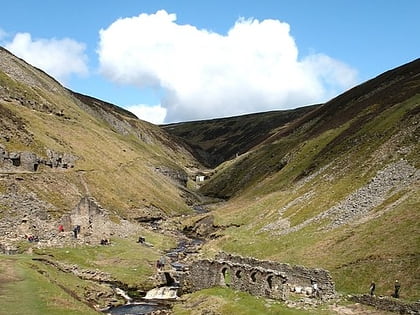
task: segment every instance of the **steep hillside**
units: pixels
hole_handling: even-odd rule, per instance
[[[222,250],[243,255],[327,268],[332,271],[339,290],[350,292],[365,292],[372,278],[378,282],[378,294],[391,295],[394,279],[402,279],[405,287],[405,297],[415,299],[419,297],[420,235],[419,155],[420,117],[420,58],[354,88],[295,120],[276,129],[275,133],[249,151],[219,166],[212,177],[200,189],[204,193],[230,200],[212,212],[212,216],[193,225],[189,229],[205,231],[205,227],[198,227],[201,222],[212,222],[209,230],[214,240],[206,246],[209,254]]]
[[[171,136],[155,125],[142,121],[129,112],[103,101],[67,90],[46,74],[0,48],[0,236],[31,234],[46,238],[60,224],[64,224],[66,230],[83,221],[83,232],[87,237],[99,229],[96,238],[114,233],[112,228],[92,227],[92,215],[109,218],[117,223],[124,219],[141,221],[174,216],[191,211],[190,207],[196,200],[186,187],[190,175],[200,166],[189,152]]]
[[[288,165],[283,171],[289,173],[284,177],[283,184],[287,186],[299,179],[305,177],[338,157],[347,156],[352,151],[356,151],[368,146],[372,151],[396,133],[400,132],[406,135],[409,146],[416,142],[415,135],[410,136],[409,127],[406,123],[411,120],[415,122],[418,115],[419,72],[420,59],[388,72],[361,85],[356,87],[287,124],[282,125],[257,147],[233,161],[229,162],[232,166],[221,166],[223,170],[202,188],[202,192],[225,198],[254,185],[255,182],[281,170]],[[316,147],[307,152],[301,151],[308,141],[314,142],[316,139]],[[305,154],[299,154],[300,163],[293,157],[300,152]],[[366,157],[361,153],[362,159]],[[410,156],[415,156],[415,151]],[[293,160],[293,168],[290,164]]]
[[[192,149],[194,155],[200,162],[209,167],[215,167],[224,162],[248,151],[253,147],[272,135],[278,127],[283,126],[313,110],[318,106],[314,105],[291,110],[266,112],[239,116],[235,117],[170,124],[161,126],[163,129],[185,141]]]
[[[371,280],[377,281],[377,295],[391,295],[395,278],[402,282],[401,298],[405,300],[418,300],[420,295],[420,196],[419,192],[420,82],[420,59],[385,73],[325,103],[288,111],[280,111],[205,121],[174,124],[159,127],[140,120],[131,113],[107,102],[68,90],[52,78],[0,47],[0,251],[8,253],[25,252],[15,256],[0,255],[0,303],[13,313],[83,314],[123,302],[114,287],[118,285],[139,295],[152,288],[169,282],[171,278],[157,272],[155,262],[163,256],[169,260],[177,241],[182,240],[175,254],[186,262],[224,252],[330,270],[338,290],[347,293],[366,293]],[[252,306],[261,314],[268,311],[298,313],[304,310],[289,310],[283,304],[270,302],[224,288],[214,288],[186,296],[175,312],[198,305],[204,309],[210,304],[220,308],[231,303],[234,311]],[[203,170],[202,164],[207,167],[216,167],[201,186],[190,180]],[[203,238],[204,243],[192,241],[189,245],[179,229],[187,235]],[[211,197],[221,198],[226,201],[211,204]],[[321,307],[323,314],[332,313]],[[199,203],[198,212],[191,211]],[[308,313],[319,313],[315,308]]]

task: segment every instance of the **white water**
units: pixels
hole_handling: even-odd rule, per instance
[[[119,295],[123,297],[127,302],[128,303],[129,303],[133,300],[132,299],[126,292],[121,289],[117,287],[116,289],[115,287],[115,292]]]
[[[147,292],[145,297],[143,298],[146,299],[176,299],[177,297],[177,288],[175,287],[158,287],[160,288],[155,288]]]

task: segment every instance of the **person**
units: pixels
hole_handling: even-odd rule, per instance
[[[311,279],[311,284],[313,297],[317,298],[318,296],[319,298],[319,293],[318,286],[317,282],[313,279]]]
[[[138,243],[143,244],[145,242],[145,238],[141,236],[138,238],[137,244]]]
[[[64,232],[64,228],[63,225],[59,225],[58,229],[60,233],[61,232]]]
[[[165,266],[165,258],[163,257],[161,257],[159,261],[160,267],[161,268],[163,269]]]
[[[394,296],[395,298],[399,298],[400,284],[398,280],[395,280],[394,289],[395,287]]]
[[[75,226],[73,230],[74,236],[74,238],[77,238],[78,232],[77,226],[76,228]]]
[[[370,295],[373,296],[374,294],[374,290],[375,292],[376,285],[374,281],[372,281],[370,285]]]

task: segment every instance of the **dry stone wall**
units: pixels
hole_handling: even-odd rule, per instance
[[[290,292],[318,297],[324,299],[333,298],[335,295],[335,286],[328,271],[321,269],[311,268],[270,261],[264,261],[253,258],[229,255],[225,253],[221,253],[213,260],[201,260],[196,262],[191,265],[188,272],[181,281],[181,285],[183,292],[191,292],[216,286],[226,286],[236,290],[244,291],[256,296],[262,296],[275,299],[286,300]],[[319,293],[315,295],[311,287],[314,281],[319,289]]]

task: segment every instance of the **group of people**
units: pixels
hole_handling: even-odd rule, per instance
[[[156,266],[158,270],[160,270],[164,268],[165,266],[166,261],[165,257],[161,257],[160,259],[156,261]]]
[[[106,239],[101,239],[100,244],[101,245],[110,245],[111,244],[110,240]]]
[[[72,231],[73,231],[74,238],[77,238],[80,233],[81,229],[81,226],[80,225],[76,225],[76,227],[75,225]],[[58,227],[58,231],[61,233],[62,232],[64,232],[64,227],[61,223]]]
[[[317,282],[313,279],[311,279],[312,295],[312,296],[316,298],[320,298],[321,297],[319,288]],[[391,297],[398,298],[400,297],[400,293],[401,285],[399,281],[400,280],[395,280],[394,287],[394,292]],[[373,296],[374,296],[376,287],[376,284],[373,280],[370,285],[370,295]]]
[[[394,293],[391,295],[395,298],[399,298],[399,294],[401,286],[399,281],[397,280],[395,280],[394,287]],[[374,292],[376,288],[376,285],[374,281],[372,281],[370,285],[370,295],[373,296],[374,296]]]
[[[39,242],[39,240],[38,236],[31,235],[27,236],[29,235],[25,235],[28,241],[32,243],[33,242]]]

